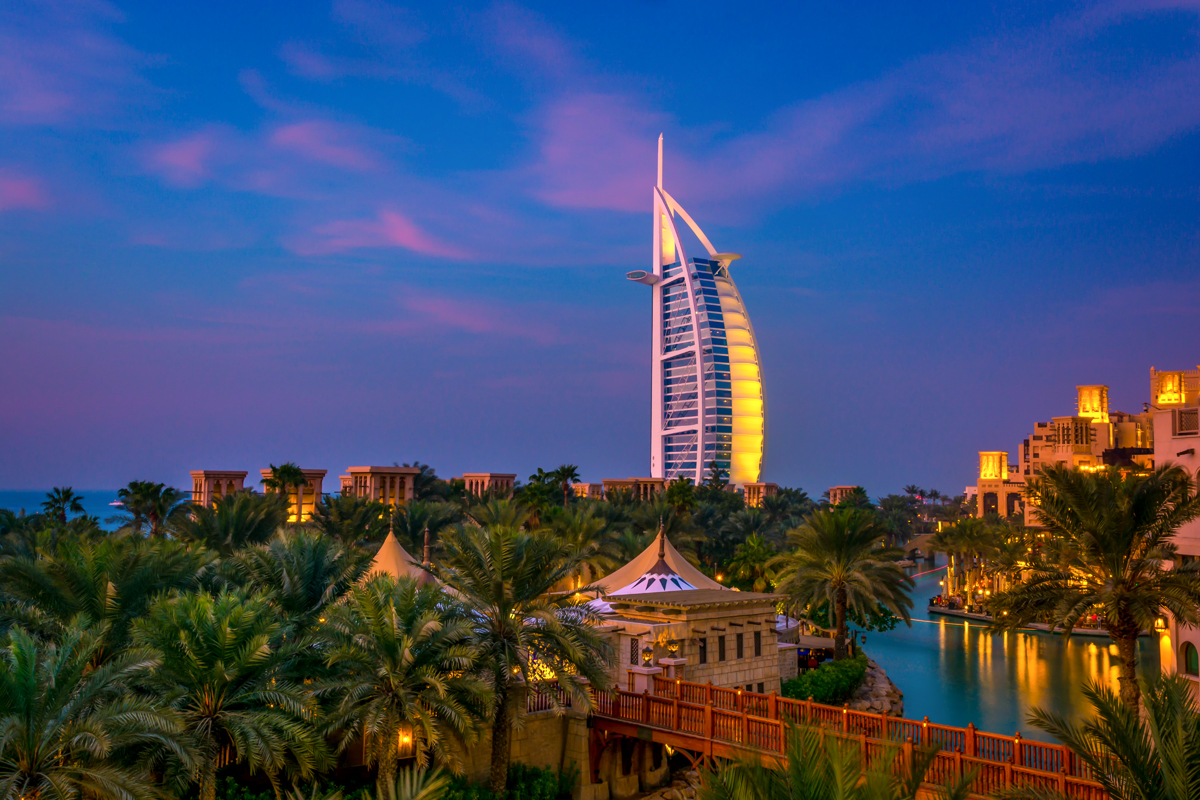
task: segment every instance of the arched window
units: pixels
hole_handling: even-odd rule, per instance
[[[1190,642],[1185,642],[1182,646],[1182,659],[1183,669],[1186,674],[1194,676],[1200,676],[1200,654],[1195,645]]]

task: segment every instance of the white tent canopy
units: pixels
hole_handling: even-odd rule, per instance
[[[661,557],[667,567],[687,585],[678,590],[693,589],[713,589],[728,590],[728,588],[706,576],[698,569],[691,564],[675,549],[667,538],[664,530],[660,529],[657,538],[643,552],[623,567],[596,581],[593,585],[600,587],[602,594],[613,593],[630,586],[642,579],[654,568]]]
[[[385,574],[398,578],[406,578],[429,579],[429,574],[401,545],[393,533],[389,532],[372,562],[368,575]]]

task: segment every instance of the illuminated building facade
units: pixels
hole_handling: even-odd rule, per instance
[[[1200,391],[1200,366],[1196,370],[1163,372],[1151,369],[1151,411],[1153,418],[1155,464],[1170,464],[1185,469],[1195,481],[1200,482]],[[1169,621],[1168,636],[1161,641],[1160,654],[1164,671],[1181,673],[1191,681],[1193,690],[1200,694],[1200,629],[1181,624],[1172,617]],[[1181,526],[1173,538],[1180,562],[1186,563],[1200,559],[1200,520],[1193,520]]]
[[[1026,525],[1037,526],[1036,511],[1024,501],[1025,482],[1051,464],[1095,470],[1107,465],[1143,468],[1154,466],[1154,429],[1151,412],[1133,414],[1109,409],[1109,387],[1105,385],[1079,385],[1077,389],[1077,409],[1074,415],[1055,417],[1046,422],[1036,422],[1032,434],[1021,442],[1016,460],[1010,464],[1008,452],[1001,451],[980,451],[976,509],[978,518],[994,513],[1002,517],[1022,517]],[[1152,369],[1152,396],[1158,397]]]
[[[651,475],[669,481],[683,475],[698,485],[705,479],[709,463],[715,462],[728,473],[730,483],[738,487],[759,482],[764,454],[766,413],[759,350],[745,306],[728,270],[739,254],[717,252],[705,234],[663,186],[662,136],[658,143],[658,179],[653,191],[653,254],[651,271],[634,270],[626,278],[652,288],[653,321]],[[679,235],[676,216],[684,220],[706,250],[706,258],[689,258]]]

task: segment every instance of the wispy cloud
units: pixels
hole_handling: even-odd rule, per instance
[[[320,120],[308,120],[278,127],[270,136],[271,144],[293,152],[309,160],[357,171],[371,169],[376,163],[375,158],[362,147],[353,142],[352,138],[344,127]]]
[[[465,249],[443,241],[423,230],[409,217],[394,208],[382,208],[374,218],[339,220],[315,226],[308,234],[292,239],[287,245],[295,252],[302,255],[326,255],[355,249],[397,247],[425,255],[462,260],[471,258],[471,254]]]
[[[719,184],[722,203],[734,198],[800,197],[866,181],[901,183],[929,180],[964,171],[1024,171],[1140,154],[1200,125],[1200,52],[1194,43],[1173,55],[1141,59],[1117,73],[1091,52],[1097,38],[1132,19],[1166,9],[1198,10],[1195,2],[1143,7],[1105,6],[1106,13],[1077,13],[1033,30],[1010,32],[949,52],[921,57],[886,75],[780,108],[753,131],[714,139],[658,116],[647,99],[635,93],[562,93],[547,104],[537,120],[538,159],[529,171],[537,180],[531,191],[548,204],[571,208],[642,209],[650,170],[646,165],[657,126],[668,129],[671,184],[694,197]]]
[[[47,208],[50,204],[49,198],[45,189],[39,179],[5,171],[0,168],[0,212],[14,210],[41,210]]]
[[[148,169],[160,175],[170,183],[183,187],[194,187],[208,180],[212,175],[212,161],[218,147],[219,134],[211,130],[197,133],[150,148],[145,160]]]
[[[558,339],[557,328],[544,321],[544,314],[532,313],[532,309],[511,307],[499,301],[484,301],[472,298],[455,297],[423,291],[409,289],[402,294],[398,303],[409,316],[399,320],[399,324],[412,326],[416,329],[443,334],[452,332],[527,339],[543,345],[554,344]]]
[[[112,33],[111,28],[123,20],[120,10],[101,0],[64,1],[49,3],[8,3],[0,12],[0,124],[19,126],[38,125],[74,125],[109,117],[144,99],[151,89],[139,72],[148,59]]]

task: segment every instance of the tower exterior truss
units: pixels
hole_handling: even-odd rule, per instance
[[[651,475],[670,481],[682,475],[697,484],[703,482],[713,461],[728,472],[730,482],[737,486],[760,481],[765,448],[766,408],[758,346],[746,308],[729,272],[730,264],[741,256],[717,252],[705,234],[662,185],[662,139],[660,135],[658,181],[653,190],[653,270],[628,272],[627,278],[651,287],[653,311]],[[680,239],[677,218],[684,220],[706,250],[706,257],[689,258]]]

